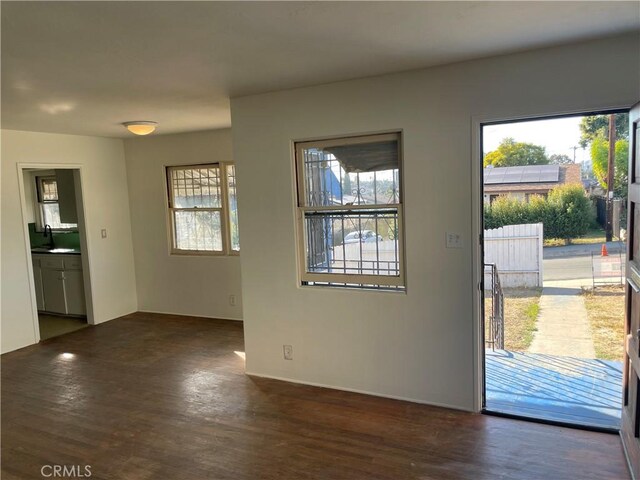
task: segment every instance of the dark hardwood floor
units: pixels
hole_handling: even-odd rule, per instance
[[[243,359],[234,352],[243,352],[242,324],[234,322],[149,314],[136,314],[52,339],[2,356],[2,479],[40,479],[43,465],[91,466],[91,479],[279,479],[396,479],[530,479],[535,480],[630,479],[618,436],[536,424],[246,376],[243,372]]]

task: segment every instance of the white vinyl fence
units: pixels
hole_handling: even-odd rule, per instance
[[[484,264],[496,264],[502,287],[510,288],[523,287],[543,287],[543,223],[531,224],[512,225],[484,231]],[[485,274],[485,288],[491,289],[490,281]]]

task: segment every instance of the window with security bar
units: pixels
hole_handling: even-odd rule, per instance
[[[401,163],[401,149],[400,134],[392,133],[318,141],[300,142],[295,145],[297,173],[301,278],[303,284],[382,289],[405,289],[403,253]]]
[[[169,207],[169,219],[171,230],[172,253],[185,254],[238,254],[240,249],[237,219],[238,217],[236,195],[235,168],[232,164],[219,163],[215,164],[167,167]]]

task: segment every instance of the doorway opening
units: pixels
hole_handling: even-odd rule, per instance
[[[620,427],[624,350],[626,223],[629,142],[628,113],[621,111],[481,124],[482,164],[484,303],[484,383],[483,408],[485,412],[597,429],[617,431]]]
[[[93,323],[89,270],[87,258],[87,245],[80,168],[53,166],[20,166],[22,209],[27,251],[29,251],[34,332],[37,341],[42,341],[87,327]]]

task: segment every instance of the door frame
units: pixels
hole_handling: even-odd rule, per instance
[[[516,114],[512,113],[477,115],[471,115],[471,193],[472,197],[471,206],[471,232],[473,284],[472,295],[472,312],[474,321],[472,327],[474,365],[473,366],[473,406],[475,412],[482,413],[485,408],[485,365],[484,326],[484,274],[484,269],[483,208],[484,204],[483,195],[482,143],[483,139],[482,129],[485,125],[551,119],[557,119],[576,116],[582,116],[629,112],[633,104],[623,105],[609,105],[580,109],[569,109],[553,111],[521,111]]]
[[[88,219],[86,214],[83,166],[79,164],[49,163],[17,163],[17,172],[23,232],[25,243],[25,258],[29,280],[29,287],[35,343],[40,342],[39,323],[35,289],[34,274],[31,253],[31,247],[27,219],[27,203],[25,187],[25,170],[48,170],[61,169],[74,170],[75,189],[77,200],[79,195],[80,202],[76,204],[78,219],[78,231],[80,239],[84,290],[88,324],[94,325],[95,321],[93,305],[93,295],[90,260],[90,240],[88,234]]]
[[[623,386],[621,424],[620,436],[632,479],[640,474],[640,453],[638,449],[638,426],[640,422],[640,382],[635,387],[635,400],[629,405],[629,392],[631,377],[636,380],[638,376],[636,361],[638,355],[636,350],[640,328],[636,333],[632,329],[639,327],[633,320],[633,306],[632,298],[638,287],[636,283],[639,271],[633,263],[638,263],[634,257],[633,246],[635,236],[640,234],[638,227],[635,223],[634,216],[635,212],[630,208],[633,203],[640,205],[637,193],[633,191],[635,187],[640,187],[640,182],[636,182],[638,164],[640,160],[638,156],[638,143],[640,139],[636,135],[637,129],[636,125],[640,124],[640,102],[632,107],[629,117],[629,157],[627,213],[627,224],[626,267],[626,278],[624,283],[625,293],[625,332],[623,366]],[[630,409],[636,411],[630,413]]]

